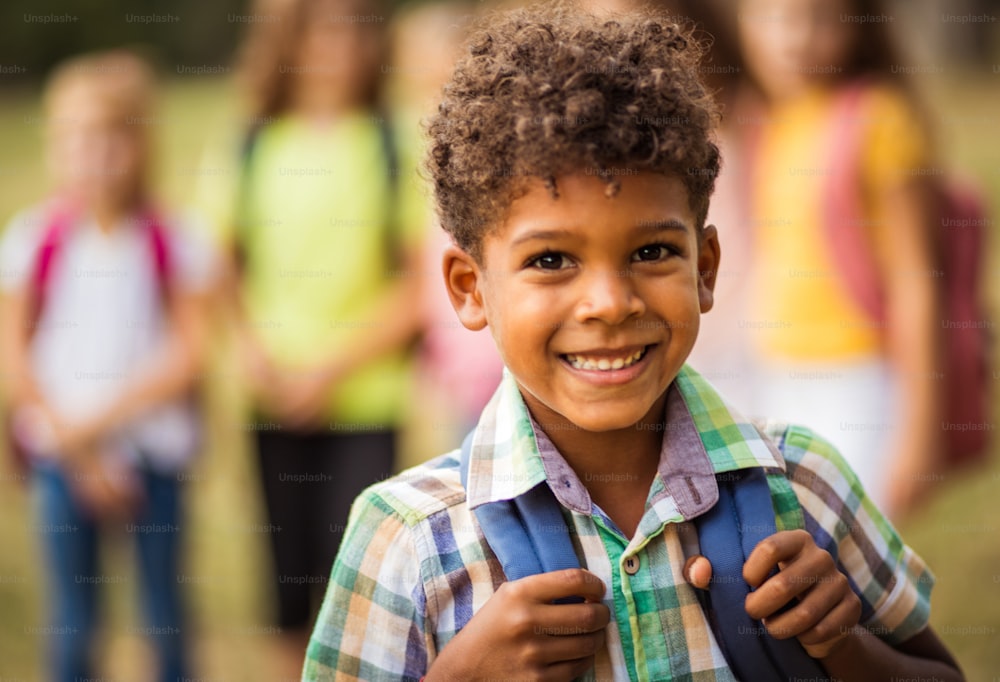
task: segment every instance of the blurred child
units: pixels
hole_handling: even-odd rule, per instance
[[[935,383],[938,308],[930,227],[933,156],[927,130],[900,71],[901,62],[890,49],[885,9],[876,0],[742,0],[738,6],[740,41],[759,106],[739,109],[731,131],[750,141],[748,201],[754,231],[753,246],[756,287],[752,312],[742,322],[755,335],[764,368],[759,382],[761,411],[809,424],[839,447],[873,497],[894,517],[909,511],[931,480],[939,457],[940,422]],[[848,188],[863,199],[860,223],[879,274],[884,320],[873,319],[852,291],[851,276],[836,259],[828,234],[848,227],[828,225],[834,188]],[[846,147],[845,127],[858,142],[857,162],[851,167],[836,163]]]
[[[423,429],[420,447],[431,451],[447,447],[468,432],[500,381],[502,365],[490,336],[469,331],[456,320],[441,278],[441,254],[452,242],[431,211],[429,187],[416,175],[419,161],[425,151],[420,126],[425,117],[433,114],[441,89],[451,72],[474,8],[466,3],[449,1],[429,3],[405,11],[397,17],[394,34],[394,94],[396,98],[396,118],[402,125],[402,171],[412,174],[413,183],[404,174],[401,186],[417,193],[415,200],[426,207],[425,228],[428,232],[421,262],[422,320],[415,393],[420,396],[421,418],[414,425],[416,431]]]
[[[245,142],[229,246],[238,256],[233,292],[240,346],[253,399],[253,430],[271,531],[277,611],[283,651],[279,665],[287,675],[300,670],[311,619],[315,613],[354,498],[363,487],[392,473],[409,376],[407,348],[416,333],[419,311],[418,258],[422,222],[407,214],[398,170],[395,136],[381,103],[384,39],[388,19],[381,5],[365,0],[300,0],[260,3],[256,13],[276,19],[254,25],[243,48],[244,78],[253,106],[252,125]]]
[[[187,223],[153,203],[150,182],[154,84],[151,69],[131,52],[111,52],[75,58],[58,69],[50,80],[45,95],[48,159],[56,184],[49,200],[13,218],[0,244],[4,294],[0,330],[13,440],[30,462],[45,555],[52,634],[48,641],[53,680],[67,681],[93,678],[99,590],[106,581],[98,566],[98,540],[103,530],[118,529],[135,536],[146,628],[158,656],[159,679],[175,681],[186,675],[181,597],[178,587],[182,474],[197,449],[200,417],[191,395],[201,365],[204,336],[203,303],[214,273],[211,253],[184,229]]]

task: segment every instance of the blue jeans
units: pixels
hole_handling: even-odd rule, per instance
[[[64,472],[55,467],[43,464],[35,467],[33,481],[46,566],[50,612],[48,654],[53,682],[70,682],[95,676],[91,655],[98,622],[98,597],[102,583],[109,581],[98,570],[98,539],[101,523],[90,517],[74,498]],[[145,494],[145,503],[132,520],[118,522],[135,541],[138,556],[141,596],[146,617],[143,630],[155,648],[159,660],[160,680],[173,682],[186,676],[179,583],[180,489],[178,478],[142,470],[140,474]]]

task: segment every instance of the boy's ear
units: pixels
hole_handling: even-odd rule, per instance
[[[714,303],[714,289],[718,273],[721,254],[717,230],[714,225],[706,225],[700,235],[698,251],[698,282],[700,307],[702,314],[710,311]]]
[[[462,324],[468,329],[478,331],[486,327],[487,323],[482,293],[483,275],[481,268],[474,258],[461,248],[450,244],[444,252],[442,265],[446,289],[452,304]]]

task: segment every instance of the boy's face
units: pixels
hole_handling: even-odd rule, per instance
[[[605,195],[606,182],[596,176],[577,174],[557,178],[559,197],[554,199],[541,180],[531,179],[527,193],[512,202],[504,224],[484,239],[481,265],[456,248],[445,257],[445,274],[450,294],[464,325],[475,330],[489,325],[505,364],[515,376],[532,414],[546,427],[574,427],[595,432],[631,428],[645,418],[659,419],[664,394],[689,354],[697,335],[700,313],[710,310],[719,248],[714,226],[698,233],[685,188],[679,179],[649,172],[622,177],[620,192],[612,198]]]

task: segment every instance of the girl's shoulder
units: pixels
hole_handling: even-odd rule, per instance
[[[920,118],[919,106],[913,94],[900,84],[884,79],[873,79],[867,78],[844,83],[836,89],[836,100],[840,109],[851,108],[858,109],[864,120],[871,127],[876,127],[881,124],[896,125],[903,121],[915,121]]]

